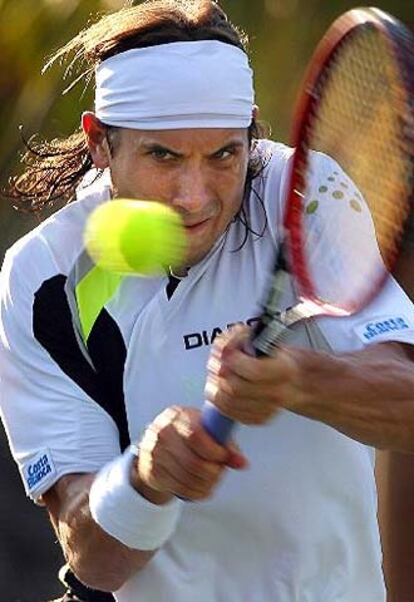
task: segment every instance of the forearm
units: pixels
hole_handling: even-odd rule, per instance
[[[384,558],[384,565],[388,596],[388,602],[409,602],[413,599],[414,583],[413,563],[414,549],[414,523],[413,519],[414,501],[414,455],[397,453],[381,452],[377,454],[376,470],[379,499],[379,517]]]
[[[301,354],[299,376],[303,393],[290,399],[285,398],[284,407],[294,412],[325,423],[353,438],[374,447],[406,452],[414,452],[414,368],[404,347],[396,343],[385,343],[370,347],[358,352],[336,356],[325,354],[314,354],[299,350],[292,352]]]
[[[132,550],[102,530],[96,522],[92,519],[89,507],[89,492],[93,479],[93,475],[77,476],[71,476],[62,478],[52,491],[45,495],[45,499],[65,556],[72,569],[81,581],[90,587],[104,591],[116,591],[135,573],[143,567],[153,557],[154,551]]]

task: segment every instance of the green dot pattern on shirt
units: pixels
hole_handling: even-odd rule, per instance
[[[333,190],[328,183],[332,182],[336,182],[340,174],[337,172],[332,172],[332,175],[326,178],[327,184],[322,184],[317,188],[318,194],[322,195],[329,194],[328,198],[332,198],[336,200],[341,200],[345,199],[347,203],[353,211],[360,213],[363,211],[362,198],[357,190],[350,191],[350,186],[348,182],[341,178]],[[319,206],[322,201],[322,196],[320,199],[316,198],[312,199],[305,207],[304,210],[307,215],[315,214],[318,210]]]
[[[316,212],[319,205],[319,201],[315,200],[313,200],[308,204],[306,208],[306,212],[308,215],[312,214]]]
[[[357,200],[353,199],[350,202],[350,207],[355,211],[360,213],[361,211],[362,213],[362,207],[361,205]]]

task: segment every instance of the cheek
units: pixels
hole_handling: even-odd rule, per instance
[[[247,157],[244,156],[234,161],[233,165],[228,165],[225,169],[216,171],[215,176],[217,182],[222,184],[223,188],[225,187],[229,190],[237,192],[244,188],[244,185],[247,173],[248,161]]]
[[[135,187],[143,197],[149,200],[156,200],[163,201],[168,200],[169,196],[170,185],[167,178],[158,176],[149,170],[134,175],[134,179]]]
[[[231,205],[236,212],[239,208],[243,200],[247,170],[247,165],[239,165],[230,171],[222,181],[222,192],[221,196],[226,205]]]
[[[112,181],[114,188],[119,196],[149,200],[162,200],[166,198],[170,184],[165,177],[160,177],[160,174],[154,173],[154,170],[148,169],[142,166],[124,164],[124,165],[111,171],[112,177]]]

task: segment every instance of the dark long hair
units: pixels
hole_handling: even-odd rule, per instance
[[[214,39],[236,46],[247,53],[248,40],[245,34],[232,24],[217,3],[210,0],[147,0],[138,5],[126,8],[104,17],[88,28],[82,31],[53,55],[46,65],[45,70],[57,61],[67,61],[66,73],[72,77],[72,85],[83,82],[85,86],[93,79],[96,66],[109,57],[129,49],[152,46],[169,42]],[[20,211],[38,214],[47,209],[70,202],[74,198],[76,188],[93,165],[83,132],[79,129],[67,138],[42,141],[36,136],[28,140],[23,138],[26,151],[22,159],[24,168],[21,174],[11,179],[6,194]],[[245,189],[250,188],[250,182],[263,168],[262,162],[255,148],[257,139],[263,137],[265,132],[261,125],[253,121],[249,129],[251,152]],[[108,139],[111,140],[114,128],[108,126]],[[240,218],[245,222],[242,208]]]

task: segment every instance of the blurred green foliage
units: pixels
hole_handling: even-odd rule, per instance
[[[115,10],[128,3],[123,0],[0,0],[0,184],[4,184],[9,174],[18,171],[19,156],[22,146],[19,124],[23,125],[26,138],[38,132],[42,137],[64,136],[77,129],[81,112],[92,105],[91,89],[82,94],[82,86],[76,86],[70,93],[61,96],[69,82],[61,81],[64,69],[56,66],[40,76],[41,69],[47,57],[99,14]],[[271,124],[274,137],[287,141],[294,98],[307,61],[315,45],[332,20],[342,12],[359,5],[348,0],[222,0],[221,4],[234,22],[246,30],[250,37],[252,62],[256,72],[257,100],[261,109],[261,117]],[[3,226],[0,241],[0,256],[7,245],[32,224],[32,220],[16,216],[2,199],[0,207],[0,217]],[[410,0],[377,0],[377,6],[392,13],[411,27],[414,23],[414,3]]]

